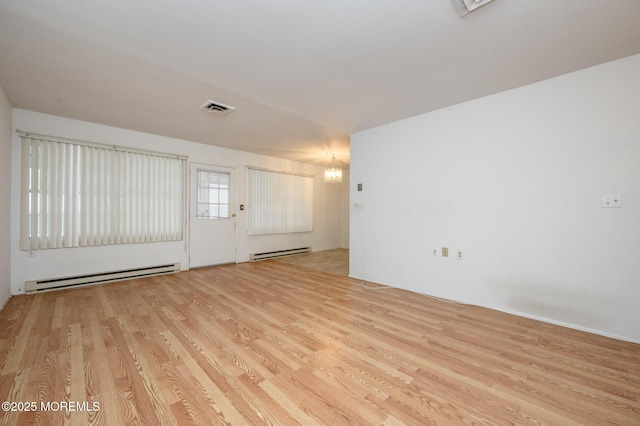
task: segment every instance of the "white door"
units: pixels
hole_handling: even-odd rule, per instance
[[[235,169],[202,164],[192,163],[190,173],[190,222],[189,267],[192,268],[236,262],[236,238]]]

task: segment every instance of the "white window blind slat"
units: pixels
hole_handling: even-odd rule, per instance
[[[122,230],[123,224],[120,212],[122,209],[122,190],[123,188],[122,183],[123,179],[122,156],[122,152],[116,152],[112,161],[113,179],[112,188],[114,196],[113,195],[112,212],[112,221],[113,225],[112,232],[113,244],[122,244]]]
[[[80,221],[79,246],[87,246],[88,242],[88,238],[87,238],[89,226],[90,212],[89,203],[85,200],[89,200],[90,188],[89,189],[90,180],[88,171],[89,169],[88,163],[89,159],[89,149],[83,149],[81,152],[81,161],[82,161],[80,177],[80,198],[86,201],[81,204],[81,217]]]
[[[50,147],[48,142],[44,141],[41,144],[42,156],[43,160],[41,164],[41,169],[40,176],[42,188],[49,188],[51,166],[49,161],[50,157],[49,152]],[[39,248],[48,248],[50,243],[47,238],[49,231],[49,220],[47,220],[47,216],[39,216],[39,227],[41,236],[40,241]],[[46,212],[50,209],[48,197],[41,197],[40,202],[41,204],[39,208],[42,211]]]
[[[96,175],[95,170],[97,166],[97,158],[96,160],[97,153],[95,149],[89,147],[89,177],[88,175],[89,185],[88,197],[86,201],[89,214],[87,234],[87,246],[95,246],[95,233],[92,231],[95,229],[97,221],[97,200],[95,196],[97,190]]]
[[[60,178],[64,158],[60,155],[60,148],[58,143],[50,143],[51,153],[49,164],[50,168],[50,181],[45,193],[39,194],[37,189],[34,196],[44,198],[52,194],[50,200],[50,206],[48,212],[41,212],[47,214],[46,218],[49,220],[49,230],[47,235],[41,234],[36,228],[32,229],[30,235],[36,241],[40,238],[48,239],[48,244],[44,247],[39,248],[58,248],[59,236],[61,235],[59,218],[61,217],[62,202],[61,198],[55,195],[62,193],[62,181]],[[35,174],[37,174],[38,161],[34,161],[32,166]],[[38,147],[34,144],[34,150],[33,154],[34,158],[38,156]],[[41,213],[38,208],[31,212],[36,215]],[[34,188],[38,188],[37,180],[33,182]]]
[[[96,238],[96,245],[101,245],[106,244],[107,228],[107,207],[108,199],[107,180],[109,177],[106,172],[105,167],[106,160],[105,156],[106,152],[103,150],[97,150],[97,178],[96,211],[97,215]]]
[[[39,151],[40,144],[39,141],[34,141],[34,148],[31,162],[36,165],[32,170],[30,181],[34,189],[31,195],[31,200],[30,204],[32,211],[36,213],[30,215],[31,221],[31,229],[38,229],[39,225],[39,216],[37,212],[41,211],[41,207],[39,194],[41,190],[40,186],[38,169],[37,167],[40,158]],[[39,248],[40,243],[40,239],[37,234],[36,234],[30,247],[33,249]],[[46,240],[44,242],[46,245]]]
[[[160,241],[167,241],[167,232],[168,222],[167,218],[168,212],[171,208],[169,204],[166,210],[161,211],[158,218],[160,222],[161,226],[161,231],[158,236]],[[161,188],[161,192],[160,196],[163,203],[167,203],[166,197],[168,196],[168,181],[160,181]],[[166,163],[162,160],[159,164],[160,172],[163,174],[168,174],[168,170],[166,168]]]

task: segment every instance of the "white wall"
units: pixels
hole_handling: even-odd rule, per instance
[[[195,162],[236,168],[238,172],[238,204],[246,204],[246,165],[315,175],[314,198],[314,232],[297,234],[251,237],[247,235],[245,213],[238,211],[238,258],[240,262],[248,261],[250,253],[308,246],[315,251],[340,248],[341,211],[334,206],[340,206],[341,198],[340,187],[323,184],[323,169],[310,164],[295,162],[207,145],[57,117],[18,109],[13,109],[13,164],[20,164],[20,139],[15,130],[19,130],[93,142],[115,144],[120,146],[186,155]],[[113,270],[175,262],[180,262],[184,270],[188,264],[188,254],[185,242],[121,245],[117,246],[39,250],[34,257],[28,257],[27,252],[19,250],[19,198],[20,172],[18,167],[12,171],[11,222],[16,225],[11,228],[11,289],[14,294],[24,293],[24,283],[28,280]]]
[[[350,211],[349,209],[350,201],[349,203],[350,191],[350,172],[349,168],[343,169],[343,182],[339,185],[341,192],[341,241],[340,246],[345,249],[349,249],[349,223],[350,219],[349,215]]]
[[[10,276],[11,272],[10,261],[10,210],[11,192],[10,188],[11,174],[11,130],[12,110],[9,102],[2,88],[0,86],[0,310],[10,297]]]
[[[351,138],[351,276],[432,295],[532,317],[622,339],[640,342],[640,117],[640,54],[624,59],[354,134]],[[464,260],[431,256],[432,248],[445,246],[463,251]],[[623,194],[622,209],[602,209],[601,198],[605,194]],[[365,203],[365,210],[355,210],[354,203]],[[364,192],[353,190],[358,183],[364,183]]]

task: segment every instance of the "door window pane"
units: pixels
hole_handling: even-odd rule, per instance
[[[198,170],[198,175],[197,180],[198,184],[197,193],[198,198],[197,203],[197,218],[211,219],[230,218],[229,211],[229,191],[230,173],[217,172]]]

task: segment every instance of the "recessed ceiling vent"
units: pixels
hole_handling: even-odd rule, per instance
[[[454,6],[460,17],[462,17],[469,13],[490,2],[494,0],[451,0]]]
[[[236,109],[234,107],[210,100],[208,100],[201,105],[200,105],[199,109],[209,112],[214,113],[221,116]]]

